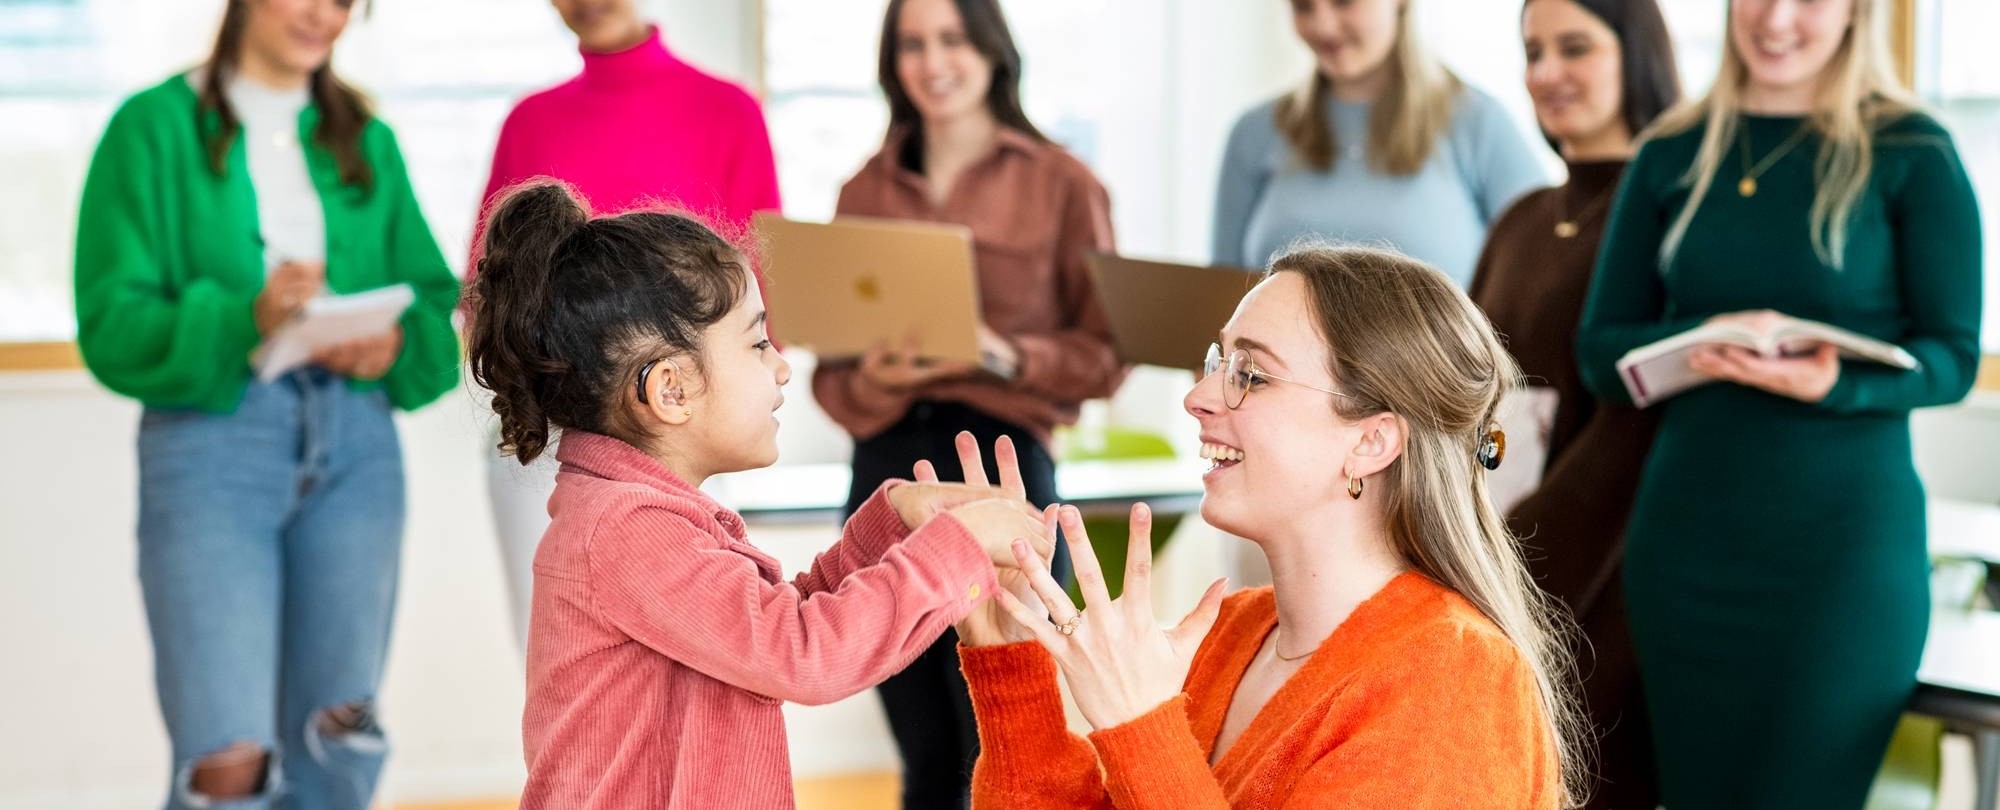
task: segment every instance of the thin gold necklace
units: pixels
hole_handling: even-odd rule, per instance
[[[1757,178],[1767,170],[1778,160],[1799,144],[1811,130],[1802,123],[1796,131],[1776,148],[1753,166],[1751,160],[1749,139],[1746,127],[1739,125],[1739,142],[1744,170],[1742,179],[1737,183],[1740,196],[1747,198],[1754,196],[1758,188]]]
[[[1274,632],[1272,639],[1272,649],[1273,655],[1281,661],[1290,662],[1294,662],[1308,658],[1316,652],[1317,648],[1294,657],[1288,657],[1279,651],[1280,634],[1282,633],[1282,627],[1276,632]]]
[[[1581,225],[1590,220],[1602,209],[1607,207],[1616,189],[1616,183],[1610,189],[1602,192],[1573,219],[1567,214],[1567,187],[1557,191],[1558,220],[1554,227],[1554,233],[1558,238],[1567,239],[1573,238],[1579,234]]]

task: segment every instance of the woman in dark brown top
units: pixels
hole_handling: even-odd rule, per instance
[[[1596,783],[1589,786],[1588,808],[1654,808],[1658,800],[1648,734],[1618,581],[1623,532],[1655,426],[1650,413],[1594,401],[1580,381],[1572,346],[1613,193],[1635,146],[1635,135],[1680,96],[1670,41],[1655,0],[1527,0],[1522,16],[1529,88],[1540,128],[1568,163],[1567,184],[1526,194],[1493,225],[1470,289],[1516,356],[1531,385],[1553,390],[1558,402],[1547,440],[1547,464],[1539,487],[1510,510],[1510,521],[1539,584],[1571,608],[1584,634],[1578,653],[1587,713],[1600,738]]]

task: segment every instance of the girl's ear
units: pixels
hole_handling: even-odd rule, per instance
[[[687,394],[685,374],[673,360],[663,359],[654,364],[644,375],[628,398],[642,424],[653,423],[675,426],[684,425],[692,419],[693,413]],[[642,400],[638,391],[646,392]]]

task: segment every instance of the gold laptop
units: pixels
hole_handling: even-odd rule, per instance
[[[923,357],[980,362],[976,327],[981,321],[970,230],[960,225],[842,216],[828,224],[787,219],[773,212],[759,212],[752,220],[764,247],[765,294],[776,339],[811,349],[823,359],[855,358],[879,343],[898,349],[906,338],[914,338]]]
[[[1203,266],[1135,259],[1095,252],[1087,256],[1087,264],[1120,357],[1125,362],[1193,370],[1199,373],[1208,345],[1216,340],[1241,299],[1259,280],[1262,273],[1244,268]]]

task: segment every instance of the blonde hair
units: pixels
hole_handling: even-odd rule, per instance
[[[1293,271],[1306,281],[1317,328],[1332,347],[1328,366],[1337,387],[1351,396],[1328,398],[1341,418],[1350,421],[1391,412],[1407,425],[1402,456],[1372,486],[1382,496],[1393,550],[1416,571],[1458,593],[1499,627],[1532,669],[1560,765],[1563,807],[1581,799],[1571,791],[1584,782],[1586,728],[1574,693],[1573,623],[1534,582],[1489,494],[1486,476],[1475,455],[1503,395],[1519,385],[1519,368],[1497,338],[1488,319],[1442,272],[1405,256],[1381,249],[1297,245],[1273,260],[1267,275]]]
[[[1807,124],[1823,138],[1815,163],[1815,194],[1809,217],[1812,245],[1820,261],[1837,269],[1842,268],[1850,218],[1873,170],[1875,130],[1919,108],[1919,103],[1894,73],[1888,47],[1884,0],[1853,0],[1851,23],[1840,46],[1825,69]],[[1702,124],[1706,126],[1695,160],[1680,182],[1691,187],[1689,199],[1663,240],[1660,255],[1662,271],[1671,263],[1741,126],[1743,89],[1749,75],[1731,37],[1713,86],[1703,98],[1667,112],[1641,136],[1641,140],[1682,133]]]
[[[1388,71],[1383,92],[1371,109],[1367,153],[1370,166],[1389,175],[1412,175],[1420,170],[1451,123],[1454,108],[1463,88],[1459,79],[1428,53],[1417,36],[1410,9],[1417,0],[1406,0],[1398,12],[1398,33],[1384,69]],[[1337,137],[1327,121],[1326,109],[1332,81],[1316,68],[1304,84],[1279,100],[1274,113],[1276,127],[1306,166],[1318,171],[1330,171],[1338,148]]]

